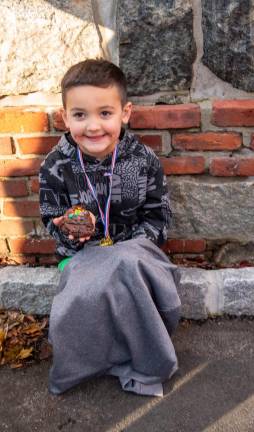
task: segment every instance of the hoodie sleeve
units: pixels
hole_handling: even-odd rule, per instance
[[[136,238],[140,236],[145,236],[159,246],[163,244],[167,239],[167,233],[171,223],[172,213],[170,206],[170,202],[166,178],[159,160],[155,154],[151,152],[152,156],[149,166],[147,178],[147,189],[146,200],[139,213],[139,217],[140,223],[134,227],[132,238]]]
[[[39,197],[41,218],[44,225],[50,234],[56,241],[57,251],[60,255],[67,256],[71,256],[84,246],[80,242],[71,240],[53,223],[53,218],[61,216],[71,207],[71,204],[63,174],[63,168],[66,161],[57,158],[56,152],[50,154],[42,163],[39,175],[39,182],[40,188]]]

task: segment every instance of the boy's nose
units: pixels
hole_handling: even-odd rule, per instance
[[[91,119],[91,120],[87,122],[86,126],[86,130],[89,131],[96,131],[100,129],[100,125],[99,125],[98,121],[94,120]]]

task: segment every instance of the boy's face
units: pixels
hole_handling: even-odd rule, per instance
[[[118,87],[114,85],[106,88],[102,88],[88,85],[82,85],[68,90],[66,96],[66,107],[63,111],[63,119],[73,138],[83,153],[96,157],[98,159],[102,159],[107,155],[113,151],[118,142],[122,124],[127,124],[129,120],[131,112],[131,103],[129,102],[122,106],[120,94]]]

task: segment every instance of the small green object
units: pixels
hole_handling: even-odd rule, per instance
[[[65,258],[58,263],[58,269],[62,272],[67,264],[68,264],[72,257],[67,257]]]

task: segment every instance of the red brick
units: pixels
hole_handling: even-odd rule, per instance
[[[12,139],[9,137],[1,137],[0,140],[0,155],[9,155],[13,154],[13,152]]]
[[[254,176],[254,158],[216,158],[211,161],[210,166],[210,173],[214,176]]]
[[[42,265],[54,265],[58,264],[59,260],[60,259],[57,259],[55,255],[50,255],[52,256],[45,256],[39,257],[39,264]]]
[[[43,160],[34,158],[35,159],[23,159],[1,160],[0,163],[0,176],[14,177],[19,176],[27,176],[34,175],[38,174],[42,161]]]
[[[22,154],[38,154],[40,155],[49,153],[52,149],[58,142],[60,138],[59,136],[52,136],[48,137],[39,137],[23,138],[19,138],[18,141],[19,147]]]
[[[35,239],[10,239],[9,242],[9,246],[12,254],[17,254],[21,253],[26,254],[45,254],[47,255],[55,252],[55,241],[52,239],[43,239],[39,240]]]
[[[47,132],[49,129],[48,117],[46,113],[42,112],[33,111],[29,111],[25,109],[11,108],[0,109],[0,127],[1,133],[7,133],[11,132],[14,133]]]
[[[23,217],[35,217],[40,215],[39,208],[39,203],[36,201],[31,201],[26,200],[22,201],[8,201],[4,202],[4,206],[3,211],[5,216],[9,216],[14,217],[14,216]]]
[[[1,220],[0,225],[0,236],[5,237],[16,236],[20,236],[32,233],[34,229],[33,222],[31,221],[27,221],[19,220],[19,221],[9,219],[11,220]]]
[[[169,239],[166,244],[164,248],[164,251],[166,248],[166,252],[179,253],[199,253],[204,252],[206,248],[206,244],[205,240],[201,239],[194,240],[188,239]]]
[[[199,127],[201,119],[200,107],[195,104],[182,104],[180,105],[168,105],[146,106],[134,106],[132,114],[130,120],[130,124],[131,128],[138,129],[178,129],[195,127]]]
[[[254,100],[252,99],[244,100],[224,100],[214,101],[213,105],[212,118],[212,123],[218,126],[254,126]]]
[[[27,196],[28,194],[27,186],[25,181],[23,180],[15,181],[11,181],[5,180],[7,181],[0,181],[0,197],[14,197]]]
[[[200,174],[205,172],[205,159],[201,156],[196,156],[190,157],[192,156],[181,157],[175,156],[177,157],[164,158],[160,158],[164,171],[165,175],[169,175],[192,174]]]
[[[64,122],[62,117],[61,110],[60,110],[58,111],[57,111],[52,114],[53,126],[55,130],[62,131],[66,131],[67,129]]]
[[[184,242],[184,252],[187,253],[201,253],[205,251],[206,249],[206,244],[205,240],[202,239],[198,239],[194,240],[186,239]]]
[[[31,179],[30,184],[31,192],[34,193],[38,193],[39,191],[39,182],[38,178],[34,178],[36,179]]]
[[[10,265],[17,264],[26,265],[24,264],[35,265],[36,263],[36,258],[35,256],[23,255],[10,255],[9,257]]]
[[[173,135],[172,144],[173,148],[179,150],[205,151],[222,150],[234,150],[240,148],[242,144],[242,138],[240,133],[229,132],[225,133],[215,132],[206,132],[204,133],[195,133],[175,134]]]
[[[164,251],[166,252],[183,253],[184,251],[184,240],[180,239],[172,239],[167,241],[165,246],[164,247]]]
[[[162,151],[162,136],[160,135],[139,134],[138,134],[137,135],[142,143],[150,147],[155,151]]]

